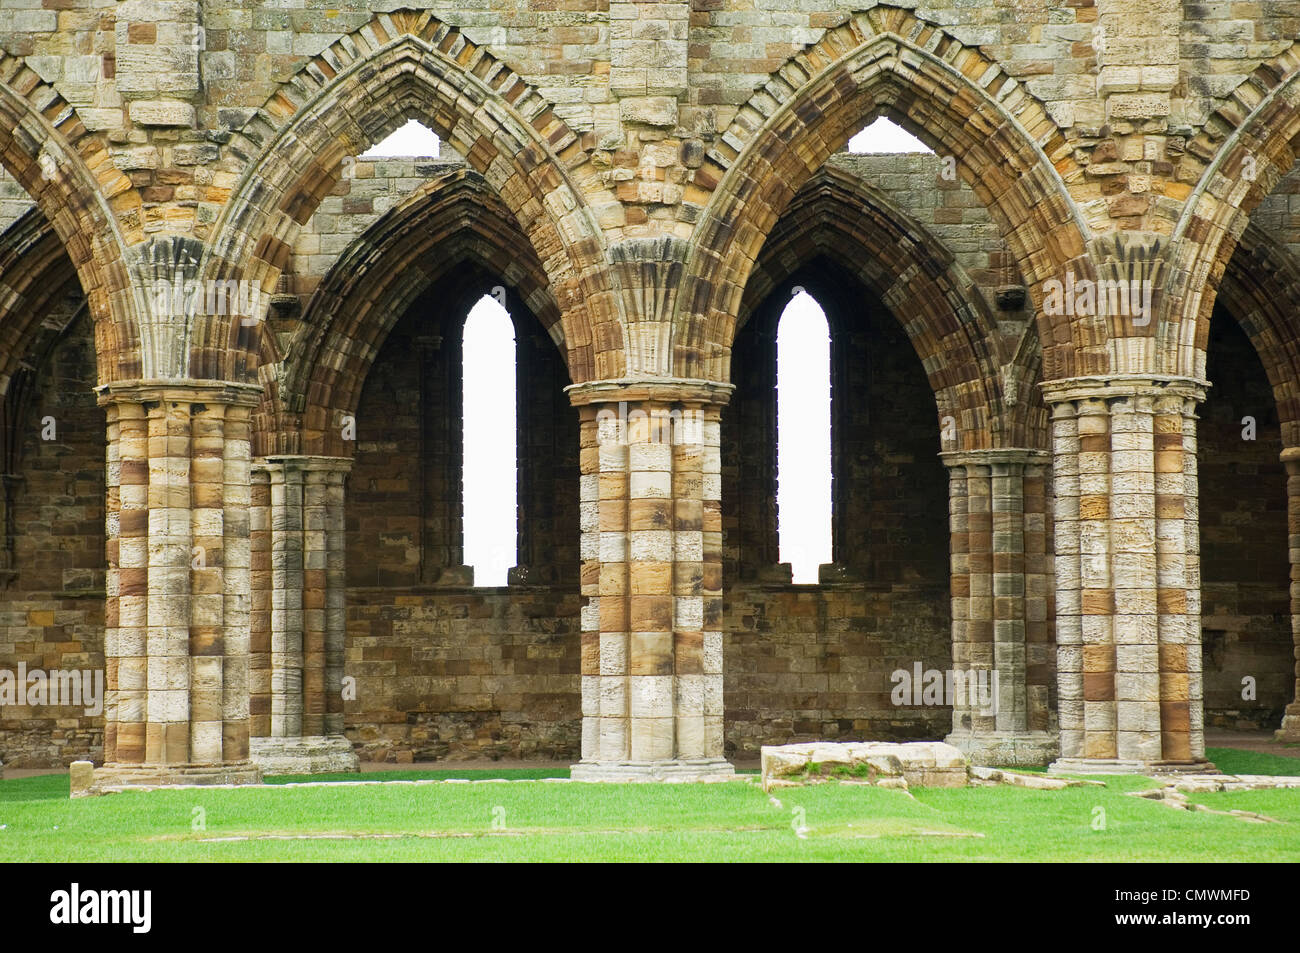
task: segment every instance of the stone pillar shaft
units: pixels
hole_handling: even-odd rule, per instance
[[[294,467],[275,466],[270,469],[272,582],[271,613],[271,701],[270,724],[272,737],[297,737],[303,734],[304,682],[304,542],[302,527],[303,507],[302,472]]]
[[[1051,382],[1043,386],[1053,412],[1058,669],[1062,767],[1139,766],[1163,761],[1192,766],[1204,764],[1200,631],[1200,587],[1195,408],[1204,397],[1203,383],[1179,378],[1113,377]]]
[[[99,394],[107,413],[107,595],[105,633],[106,683],[105,764],[97,784],[257,780],[257,771],[249,762],[249,589],[250,585],[249,504],[250,417],[257,389],[220,382],[140,382],[108,385]]]
[[[253,666],[255,673],[254,757],[267,773],[305,773],[356,769],[357,760],[343,734],[342,674],[346,623],[344,485],[352,461],[343,458],[275,455],[255,462],[254,542],[259,562],[254,595]]]
[[[723,758],[721,591],[720,407],[688,392],[673,399],[653,393],[619,391],[620,401],[594,400],[591,387],[570,390],[580,407],[581,447],[582,591],[589,601],[583,611],[582,694],[582,763],[574,766],[575,777],[642,777],[726,775],[732,771]]]
[[[1049,697],[1050,652],[1046,499],[1047,452],[1019,448],[941,454],[949,468],[952,569],[953,666],[966,679],[953,698],[953,733],[948,739],[978,762],[1002,764],[1046,763],[1055,753],[1057,745],[1050,718]],[[980,703],[991,695],[992,704],[983,708]]]

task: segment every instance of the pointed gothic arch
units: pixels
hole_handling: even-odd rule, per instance
[[[0,52],[0,164],[14,177],[35,202],[63,246],[86,295],[95,330],[99,383],[140,376],[139,335],[124,250],[144,237],[140,197],[126,175],[114,165],[103,138],[88,131],[75,110],[50,84],[43,81],[21,58]]]
[[[283,356],[268,350],[260,374],[267,394],[256,417],[255,452],[350,455],[350,446],[338,439],[337,422],[341,415],[354,413],[371,365],[390,331],[415,300],[434,283],[468,261],[496,275],[540,321],[553,342],[565,352],[561,314],[541,262],[505,206],[477,173],[459,168],[429,182],[371,225],[332,266],[303,311],[302,329]]]
[[[821,41],[789,60],[745,106],[695,176],[695,188],[687,195],[701,217],[674,327],[674,367],[683,376],[725,376],[729,349],[745,284],[769,232],[803,184],[868,120],[885,113],[941,155],[953,155],[957,171],[994,216],[1018,261],[1036,305],[1042,305],[1041,282],[1071,269],[1084,278],[1094,272],[1086,250],[1089,232],[1069,188],[1083,181],[1068,142],[1035,99],[995,64],[939,29],[899,9],[879,8],[828,31]],[[1104,358],[1104,341],[1092,340],[1062,317],[1050,322],[1040,310],[1040,333],[1044,342],[1045,377],[1076,374],[1090,351]]]
[[[1247,231],[1252,213],[1295,164],[1300,152],[1300,46],[1299,42],[1269,62],[1260,64],[1214,115],[1194,144],[1202,155],[1212,155],[1183,206],[1181,216],[1173,229],[1166,296],[1157,318],[1170,329],[1162,372],[1204,378],[1210,319],[1216,298],[1237,246]]]
[[[773,227],[751,272],[740,303],[738,326],[742,326],[768,295],[810,258],[823,255],[855,276],[890,308],[917,352],[934,392],[942,416],[952,415],[957,421],[961,442],[944,450],[967,450],[1024,445],[1024,413],[1015,413],[1023,396],[1042,407],[1036,394],[1016,394],[1007,400],[994,346],[998,326],[982,295],[942,243],[863,178],[828,166],[812,177],[788,205],[780,221]],[[1036,378],[1038,367],[1022,368]]]
[[[418,118],[460,154],[500,199],[542,263],[559,309],[570,368],[575,380],[590,379],[597,364],[597,339],[621,342],[621,334],[597,334],[603,323],[617,322],[617,301],[604,266],[606,244],[581,183],[592,181],[586,141],[557,116],[549,102],[500,59],[426,12],[402,11],[383,15],[335,42],[280,87],[226,147],[222,163],[236,182],[227,202],[207,211],[215,224],[198,232],[210,245],[202,272],[212,279],[242,278],[272,288],[289,258],[294,235],[337,182],[343,162],[412,118]],[[229,344],[218,365],[197,375],[216,376],[255,366],[259,342],[239,336],[236,322],[219,319],[206,339]]]

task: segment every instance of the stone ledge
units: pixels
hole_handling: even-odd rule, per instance
[[[1209,382],[1179,375],[1135,374],[1119,374],[1093,375],[1045,381],[1038,384],[1048,404],[1081,399],[1108,398],[1123,398],[1135,396],[1160,396],[1168,394],[1204,401]]]
[[[735,385],[705,379],[662,377],[622,378],[591,381],[566,386],[564,389],[574,407],[595,403],[640,402],[646,401],[693,402],[704,404],[727,404]]]
[[[256,407],[262,398],[264,388],[259,384],[249,384],[229,381],[187,378],[183,379],[147,379],[116,381],[97,386],[95,390],[100,407],[115,402],[162,402],[169,401],[229,404]]]
[[[360,762],[350,742],[341,736],[309,736],[298,738],[250,738],[250,760],[259,767],[264,776],[360,772]]]
[[[734,767],[724,759],[704,759],[698,760],[644,761],[622,761],[612,762],[584,761],[570,766],[570,779],[574,781],[593,782],[711,782],[732,780],[736,777]]]

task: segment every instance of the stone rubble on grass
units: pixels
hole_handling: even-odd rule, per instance
[[[909,786],[940,787],[982,786],[1003,784],[1036,790],[1055,790],[1084,785],[1106,786],[1102,781],[1072,779],[1020,773],[999,768],[969,765],[963,752],[957,747],[941,742],[852,742],[846,743],[815,742],[801,744],[761,747],[761,780],[763,790],[830,781],[907,790]]]
[[[1174,809],[1229,816],[1256,823],[1280,823],[1277,819],[1259,813],[1241,810],[1218,810],[1190,801],[1180,786],[1172,784],[1158,788],[1135,792],[1129,792],[1129,796],[1158,801]],[[1207,791],[1217,789],[1203,788]],[[1283,779],[1294,781],[1298,779]],[[1216,790],[1226,790],[1224,787]]]
[[[1199,774],[1197,775],[1153,775],[1152,779],[1163,788],[1170,788],[1183,793],[1196,793],[1300,788],[1300,777],[1284,776],[1253,775]]]
[[[1059,790],[1064,788],[1084,785],[1105,786],[1104,782],[1093,780],[1071,779],[1032,774],[1023,774],[1002,769],[982,766],[970,766],[971,785],[978,786],[1004,784],[1038,790]]]

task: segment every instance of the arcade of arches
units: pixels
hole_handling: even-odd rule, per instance
[[[54,9],[0,11],[0,759],[16,768],[93,760],[104,783],[255,782],[262,774],[355,769],[359,760],[404,762],[483,757],[575,761],[575,778],[722,777],[763,745],[823,739],[949,739],[979,761],[1088,771],[1204,768],[1206,729],[1266,731],[1300,743],[1300,47],[1286,3],[1239,22],[1227,6],[1031,0],[1006,17],[943,0],[918,13],[883,4],[792,0],[778,17],[745,4],[488,0],[473,12],[347,0],[318,12],[203,0],[66,1]],[[830,338],[830,553],[815,582],[794,583],[778,537],[777,323],[801,289],[823,309]],[[514,449],[516,528],[505,585],[486,585],[467,564],[465,374],[515,375],[516,412],[474,430]],[[478,370],[462,361],[466,316],[487,295],[510,314],[514,353]],[[882,116],[917,136],[929,152],[855,154],[849,139]],[[436,158],[364,155],[410,119],[438,135]],[[897,689],[923,673],[994,676],[989,699]],[[103,704],[56,695],[59,672],[102,672]],[[36,695],[17,673],[57,673]]]

